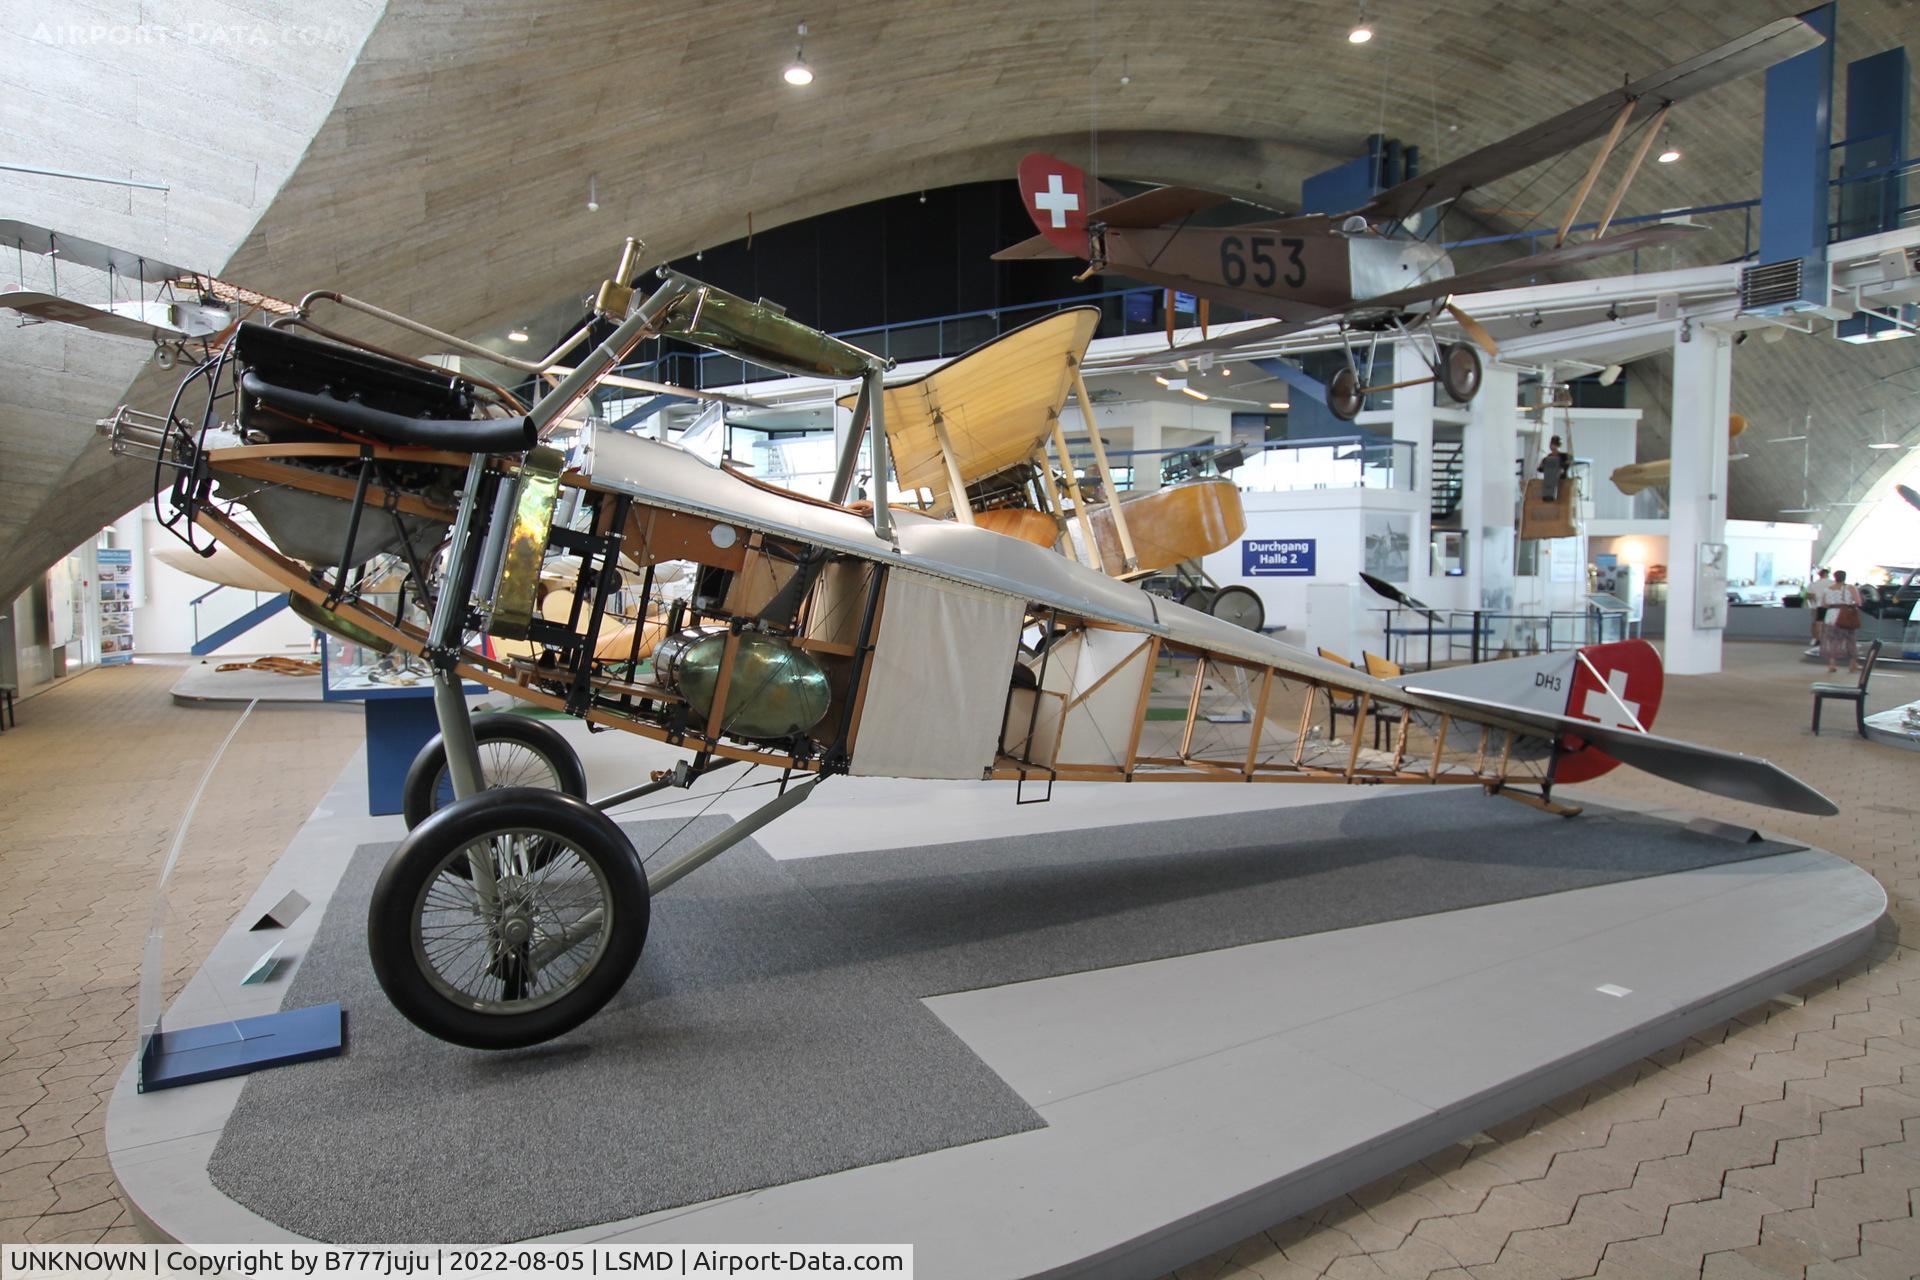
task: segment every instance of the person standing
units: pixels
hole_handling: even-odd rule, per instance
[[[1820,644],[1822,636],[1822,627],[1825,611],[1823,596],[1829,585],[1829,571],[1825,568],[1819,568],[1809,584],[1806,594],[1806,604],[1811,612],[1811,640],[1816,647]]]
[[[1847,583],[1845,570],[1834,570],[1831,582],[1824,588],[1825,618],[1822,626],[1820,646],[1822,655],[1827,660],[1829,673],[1836,672],[1841,658],[1845,659],[1850,673],[1857,669],[1857,634],[1861,624],[1861,599],[1858,589]]]

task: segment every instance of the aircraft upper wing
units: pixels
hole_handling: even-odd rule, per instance
[[[42,255],[57,251],[61,261],[102,271],[111,270],[120,275],[153,282],[203,274],[187,268],[97,242],[13,220],[0,219],[0,243]]]
[[[1634,103],[1630,125],[1652,115],[1665,105],[1718,86],[1818,46],[1825,37],[1801,19],[1792,16],[1775,21],[1729,43],[1614,90],[1526,130],[1388,189],[1356,211],[1370,220],[1404,220],[1420,210],[1460,197],[1466,192],[1550,158],[1606,133],[1624,106]]]
[[[1839,808],[1829,798],[1767,760],[1595,722],[1417,686],[1412,680],[1402,682],[1407,692],[1459,710],[1467,719],[1485,719],[1490,716],[1521,723],[1552,739],[1571,733],[1601,749],[1619,761],[1680,784],[1728,798],[1791,811],[1824,816],[1838,814]]]

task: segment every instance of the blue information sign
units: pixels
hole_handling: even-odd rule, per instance
[[[1197,312],[1197,298],[1195,294],[1175,290],[1174,297],[1174,309],[1177,314],[1193,314]]]
[[[1275,576],[1316,576],[1316,539],[1244,539],[1241,543],[1243,577]]]

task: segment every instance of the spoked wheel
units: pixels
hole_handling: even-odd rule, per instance
[[[547,723],[521,715],[503,713],[480,716],[473,721],[484,785],[488,789],[523,787],[555,791],[585,799],[587,788],[583,766],[565,738]],[[403,788],[403,815],[410,830],[432,813],[452,803],[454,792],[443,735],[435,735],[418,754],[409,769]]]
[[[1355,420],[1364,407],[1365,397],[1359,373],[1353,365],[1346,365],[1336,372],[1327,387],[1327,407],[1337,420],[1349,422]]]
[[[638,960],[648,928],[650,905],[646,876],[629,841],[611,819],[578,799],[548,790],[512,788],[466,797],[432,814],[407,836],[389,860],[373,892],[368,917],[369,948],[376,977],[394,1006],[416,1026],[444,1040],[478,1049],[513,1049],[551,1039],[583,1023],[618,991]]]
[[[1453,400],[1463,404],[1472,400],[1481,385],[1482,367],[1478,350],[1466,343],[1449,344],[1442,352],[1439,375],[1442,387]]]
[[[1264,605],[1257,593],[1245,586],[1229,585],[1220,590],[1206,610],[1212,615],[1252,631],[1260,631],[1264,624]]]

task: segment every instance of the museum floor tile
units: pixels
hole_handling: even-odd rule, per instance
[[[1920,776],[1909,754],[1863,741],[1845,721],[1816,738],[1808,731],[1810,669],[1792,646],[1727,644],[1722,674],[1669,678],[1657,728],[1688,739],[1766,757],[1830,794],[1843,813],[1822,820],[1721,800],[1623,769],[1587,789],[1613,802],[1679,807],[1770,829],[1846,856],[1876,876],[1890,898],[1878,941],[1863,960],[1491,1130],[1177,1271],[1172,1280],[1421,1277],[1445,1280],[1695,1277],[1711,1279],[1920,1275],[1920,948]],[[1920,675],[1876,672],[1870,711],[1920,697]]]
[[[161,661],[92,671],[35,697],[0,738],[0,979],[0,1242],[138,1240],[105,1155],[106,1101],[136,1043],[139,971],[158,872],[205,763],[237,720],[237,709],[182,708],[168,694],[183,668]],[[192,973],[358,747],[363,731],[357,707],[271,707],[262,705],[241,729],[202,801],[169,893],[163,995],[169,1000]]]
[[[1729,645],[1723,675],[1670,678],[1659,728],[1689,738],[1766,756],[1832,794],[1844,812],[1824,820],[1753,809],[1622,771],[1591,789],[1614,803],[1681,807],[1760,825],[1847,856],[1878,877],[1892,902],[1879,942],[1865,960],[1175,1273],[1179,1279],[1331,1276],[1560,1277],[1913,1275],[1920,1267],[1920,1228],[1912,1200],[1920,1182],[1920,951],[1900,941],[1920,906],[1913,757],[1834,729],[1818,740],[1807,732],[1809,670],[1787,646]],[[93,673],[36,699],[19,730],[0,735],[0,869],[8,884],[0,919],[0,1241],[136,1239],[104,1155],[104,1104],[134,1044],[139,961],[156,871],[204,762],[234,721],[231,712],[176,707],[167,695],[177,669],[145,664]],[[355,751],[361,719],[340,708],[259,708],[205,797],[170,900],[166,994],[184,982]],[[1878,673],[1872,710],[1920,697],[1920,677]]]

